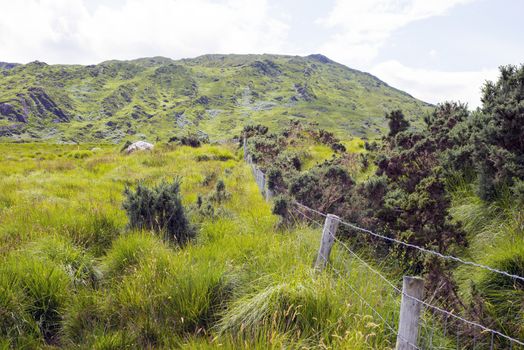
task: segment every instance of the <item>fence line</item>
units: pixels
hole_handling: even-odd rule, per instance
[[[490,349],[493,349],[494,343],[494,335],[501,337],[510,342],[511,348],[514,343],[524,346],[524,342],[473,321],[468,320],[451,312],[429,303],[421,299],[408,294],[397,286],[349,248],[347,244],[339,239],[331,230],[333,226],[332,220],[338,221],[334,227],[335,232],[338,223],[357,231],[362,232],[387,241],[402,245],[409,248],[416,249],[424,253],[436,256],[442,259],[448,260],[482,269],[524,282],[524,277],[520,276],[495,268],[477,263],[422,247],[380,234],[345,221],[335,216],[326,214],[295,201],[291,202],[303,210],[295,209],[298,213],[311,222],[324,227],[322,243],[325,244],[325,234],[330,235],[329,239],[333,242],[340,244],[345,250],[359,261],[364,266],[378,276],[398,293],[404,297],[408,298],[419,304],[438,312],[446,316],[446,329],[448,317],[451,317],[470,326],[473,326],[491,334],[491,340]],[[253,174],[260,191],[264,196],[266,200],[272,199],[273,193],[268,189],[267,185],[266,176],[253,161],[251,155],[248,154],[246,137],[244,139],[244,160],[251,166]],[[387,327],[394,332],[399,340],[415,349],[419,349],[416,345],[406,339],[390,325],[382,315],[375,309],[365,299],[351,284],[344,280],[350,289],[376,314],[382,319]],[[329,260],[330,245],[328,250],[322,250],[322,244],[317,257],[317,263],[320,257],[325,261],[324,266],[329,265],[334,272],[341,277],[341,273],[333,266]],[[302,210],[308,211],[326,218],[326,223],[323,225],[307,215]],[[397,342],[397,349],[403,348],[402,344],[399,348],[399,342]],[[457,331],[457,349],[459,334]],[[476,339],[476,334],[474,334],[474,343]]]
[[[407,294],[402,291],[378,271],[369,265],[365,260],[361,258],[355,253],[342,241],[334,235],[333,236],[334,240],[342,246],[353,256],[369,269],[376,274],[397,292],[431,309],[462,322],[474,327],[478,328],[485,332],[489,332],[493,335],[499,336],[511,342],[524,346],[524,342],[509,336],[499,331],[490,328],[473,321],[468,320],[460,316],[420,299]],[[327,215],[314,209],[308,207],[300,203],[294,202],[301,208],[310,210],[312,212],[319,215],[325,216]],[[372,232],[368,230],[362,229],[356,225],[350,224],[340,219],[340,224],[350,225],[350,227]],[[496,272],[499,270],[487,267],[489,271]],[[385,236],[373,233],[373,234],[380,238]],[[395,241],[402,242],[394,239],[387,239]],[[502,275],[507,275],[503,271]],[[415,245],[409,244],[410,247]],[[425,249],[429,252],[433,251]],[[480,267],[484,267],[484,265],[480,265]],[[523,277],[517,276],[517,277],[521,278]],[[420,248],[422,247],[414,246]]]
[[[373,231],[363,228],[351,223],[346,222],[342,220],[340,222],[341,224],[361,232],[367,233],[373,236],[392,242],[411,248],[416,249],[425,253],[433,255],[443,259],[450,260],[466,265],[472,266],[483,269],[509,277],[524,282],[524,277],[517,275],[509,273],[505,271],[484,265],[477,263],[465,260],[454,256],[448,255],[443,254],[435,251],[412,244],[393,238],[373,232]],[[300,203],[295,201],[294,203],[299,206],[321,215],[325,217],[326,215],[314,209],[307,207]]]
[[[412,347],[414,349],[421,349],[414,344],[410,342],[397,332],[393,326],[389,323],[385,317],[368,302],[362,294],[357,291],[355,287],[351,284],[347,278],[344,278],[343,274],[328,260],[327,263],[330,267],[332,271],[334,271],[339,278],[339,280],[343,282],[360,300],[363,303],[376,315],[380,318],[386,327],[397,337],[399,337]],[[312,218],[299,210],[295,210],[300,214],[309,221],[321,227],[323,226],[322,224]],[[330,232],[337,241],[339,239],[334,236],[330,230]]]

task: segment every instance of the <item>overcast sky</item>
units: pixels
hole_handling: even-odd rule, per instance
[[[520,0],[0,0],[0,61],[25,63],[36,60],[52,63],[70,63],[91,64],[110,59],[128,59],[159,55],[174,58],[192,57],[208,53],[272,53],[306,55],[312,53],[321,53],[352,68],[370,72],[390,84],[428,102],[434,103],[445,100],[460,100],[474,107],[478,106],[481,86],[486,79],[496,79],[499,65],[524,63],[524,26],[522,20],[524,1]]]

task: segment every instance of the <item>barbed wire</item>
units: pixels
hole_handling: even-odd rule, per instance
[[[427,307],[446,315],[446,319],[450,316],[471,326],[479,328],[486,332],[490,332],[492,336],[491,341],[493,346],[493,337],[495,334],[509,341],[511,346],[515,343],[524,346],[524,342],[506,335],[498,331],[466,319],[453,313],[412,296],[405,293],[399,288],[355,253],[343,242],[330,232],[328,233],[353,256],[362,263],[369,269],[375,273],[390,286],[396,291],[409,298]],[[336,218],[341,224],[352,229],[369,234],[375,237],[418,250],[424,253],[433,255],[440,258],[479,268],[517,280],[524,282],[524,277],[485,265],[466,260],[450,255],[443,254],[439,252],[383,235],[342,220],[336,216]],[[374,308],[348,283],[350,288],[364,303],[374,311],[397,336],[400,336]],[[310,211],[323,217],[327,217],[327,214],[321,212],[296,201],[291,202],[306,210]],[[298,209],[297,212],[312,222],[322,227],[322,224],[311,218]],[[257,177],[256,170],[265,175],[249,158],[248,161],[252,166],[255,177]],[[340,274],[326,258],[326,261],[340,277]],[[408,343],[413,346],[418,349],[415,345]]]
[[[354,293],[358,296],[360,300],[374,312],[384,323],[390,330],[394,334],[400,338],[415,349],[420,349],[416,345],[412,344],[399,334],[395,329],[380,313],[348,282],[342,278],[342,274],[326,257],[322,256],[330,267],[338,276],[340,281],[343,281],[352,291]],[[296,212],[300,213],[302,216],[311,222],[321,227],[324,226],[314,219],[297,209],[296,208]],[[330,235],[336,239],[336,236],[333,235],[331,231],[329,231]],[[319,215],[323,213],[318,212]]]
[[[405,293],[393,283],[359,256],[350,249],[349,246],[338,238],[330,230],[329,233],[333,238],[336,241],[340,244],[353,256],[369,269],[376,274],[390,286],[403,295],[429,308],[439,312],[449,317],[452,317],[471,326],[479,328],[483,331],[491,333],[493,335],[497,335],[511,342],[509,344],[515,343],[524,346],[524,342],[504,334],[499,331],[492,329],[481,324],[464,318],[449,311],[412,296]],[[343,224],[349,225],[353,228],[369,231],[374,235],[381,237],[386,237],[381,235],[372,232],[372,231],[360,228],[358,226],[351,224],[345,222],[339,218],[336,219]],[[317,211],[302,204],[299,206],[305,209],[311,209],[311,211],[317,213]],[[407,243],[393,239],[392,240],[407,244]],[[423,248],[409,244],[409,245],[423,249]],[[429,252],[434,252],[430,250],[426,250]],[[497,271],[495,268],[493,272]],[[434,253],[441,254],[436,252]],[[490,269],[492,268],[486,267]]]
[[[425,248],[409,243],[390,237],[380,234],[374,232],[370,230],[363,228],[351,223],[346,222],[338,218],[338,221],[342,224],[358,231],[364,232],[376,237],[405,246],[411,248],[416,249],[425,253],[434,255],[444,259],[450,260],[461,263],[465,265],[468,265],[483,269],[515,279],[524,282],[524,277],[517,275],[498,269],[485,265],[473,262],[466,260],[450,255],[446,255],[436,251]],[[308,207],[295,201],[296,204],[305,209],[308,209],[313,212],[326,216],[326,214],[321,213],[314,209]]]
[[[334,265],[328,261],[327,263],[331,268],[338,276],[341,281],[350,288],[352,292],[358,296],[360,300],[374,312],[384,323],[390,330],[393,334],[412,347],[412,348],[420,350],[420,348],[414,344],[410,342],[397,332],[397,331],[371,304],[349,283],[347,279],[343,278],[341,272],[337,269],[336,269]]]

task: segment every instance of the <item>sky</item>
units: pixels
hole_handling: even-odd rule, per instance
[[[153,56],[164,56],[176,59],[211,53],[264,53],[302,55],[320,53],[349,67],[372,73],[385,82],[427,102],[436,103],[451,100],[467,102],[471,109],[480,105],[481,86],[485,81],[497,79],[499,65],[524,63],[524,28],[521,17],[524,12],[524,1],[520,0],[0,0],[0,61],[26,63],[37,60],[53,64],[94,64],[111,59],[130,59]]]

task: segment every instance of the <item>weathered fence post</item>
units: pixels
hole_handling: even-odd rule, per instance
[[[274,194],[272,190],[270,190],[267,186],[267,179],[266,182],[266,201],[270,201],[274,196]]]
[[[421,311],[422,307],[421,303],[416,300],[422,300],[424,293],[424,282],[422,278],[416,277],[404,276],[403,280],[403,284],[401,304],[399,323],[396,346],[396,350],[408,350],[417,349],[417,343]]]
[[[332,214],[328,214],[325,220],[322,235],[321,242],[317,257],[315,264],[315,269],[322,271],[328,263],[329,256],[334,242],[336,233],[339,223],[339,217]]]
[[[243,147],[244,157],[244,161],[247,161],[248,160],[247,143],[247,139],[245,135],[244,134],[243,141]]]

